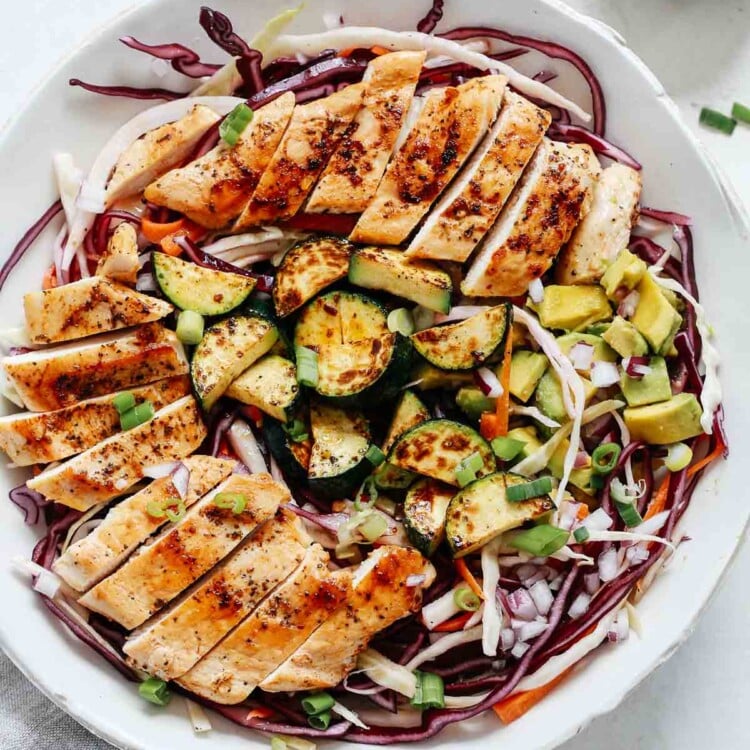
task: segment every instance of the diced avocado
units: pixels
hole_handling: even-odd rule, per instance
[[[507,437],[523,442],[524,446],[519,455],[519,459],[524,459],[538,450],[542,445],[533,426],[528,426],[524,427],[520,427],[509,430]]]
[[[409,381],[415,382],[415,388],[422,391],[440,388],[448,390],[453,390],[465,385],[470,385],[474,383],[473,374],[469,372],[441,370],[425,360],[417,362],[413,368],[409,377]]]
[[[536,389],[535,404],[544,415],[560,423],[566,422],[568,418],[563,399],[562,388],[557,374],[551,368],[542,377]],[[598,390],[588,379],[582,377],[581,379],[584,387],[585,401],[588,402]]]
[[[659,445],[675,443],[703,433],[701,422],[702,410],[695,394],[681,393],[664,402],[625,409],[623,415],[626,424],[630,432],[631,439]]]
[[[587,344],[593,347],[593,361],[597,361],[616,362],[618,358],[616,352],[604,341],[602,337],[588,333],[578,333],[574,332],[557,337],[557,342],[560,348],[565,354],[569,354],[574,345],[580,343]]]
[[[637,287],[640,297],[631,321],[656,353],[663,354],[670,350],[675,336],[682,322],[681,316],[672,306],[662,292],[660,287],[650,274],[645,274]]]
[[[542,325],[551,329],[574,330],[584,328],[598,321],[611,318],[612,312],[611,307],[603,289],[599,286],[591,285],[572,286],[550,285],[545,288],[544,298],[540,304],[532,306],[538,313]]]
[[[607,297],[614,301],[619,301],[638,285],[647,270],[647,264],[627,249],[623,249],[603,274],[600,284],[605,288]]]
[[[476,386],[465,386],[460,388],[456,395],[456,404],[466,415],[471,421],[478,421],[483,413],[489,411],[494,411],[496,403],[496,399],[487,396]]]
[[[651,372],[639,378],[633,378],[624,373],[621,378],[621,388],[629,406],[634,407],[666,401],[672,397],[670,381],[665,358],[657,356],[651,358],[649,362]]]
[[[564,465],[565,457],[569,448],[570,442],[566,438],[551,457],[548,463],[548,468],[552,475],[558,478],[562,478],[564,471]],[[592,466],[572,470],[570,476],[570,483],[588,494],[594,494],[591,485],[591,479],[593,472]]]
[[[548,367],[549,363],[545,355],[527,350],[520,349],[513,352],[511,363],[509,390],[512,395],[524,403],[528,401]]]
[[[645,356],[648,352],[648,345],[645,339],[631,323],[620,316],[616,316],[612,323],[602,335],[602,339],[609,344],[610,347],[622,357],[639,356]]]
[[[521,323],[514,321],[512,325],[510,334],[512,338],[511,339],[512,349],[515,350],[522,347],[529,347],[532,343],[532,338],[529,336],[527,328]]]

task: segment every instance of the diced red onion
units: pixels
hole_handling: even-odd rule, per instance
[[[607,530],[613,525],[613,519],[609,514],[601,508],[598,508],[587,516],[580,525],[585,527],[591,531],[596,530]]]
[[[540,278],[535,279],[529,284],[528,291],[529,296],[534,303],[538,304],[542,302],[544,298],[544,287]]]
[[[545,621],[535,620],[531,622],[524,623],[519,630],[518,635],[519,640],[525,642],[537,637],[546,631],[548,627],[548,623]]]
[[[638,305],[640,298],[640,294],[637,290],[633,290],[625,296],[619,304],[617,311],[620,316],[626,319],[628,319],[632,317]]]
[[[230,444],[242,462],[250,469],[251,473],[267,473],[268,469],[253,432],[249,425],[242,420],[237,419],[232,424],[227,433]]]
[[[594,347],[590,344],[579,342],[572,347],[569,353],[569,357],[576,370],[583,371],[587,371],[591,369],[594,355]]]
[[[648,559],[650,553],[647,547],[642,542],[628,547],[625,551],[625,557],[629,565],[630,566],[638,564]]]
[[[180,497],[183,501],[187,497],[190,478],[190,471],[186,464],[179,461],[177,466],[171,474],[172,482]]]
[[[405,583],[406,587],[412,588],[420,586],[425,583],[426,578],[426,574],[414,574],[407,577]]]
[[[523,657],[530,647],[529,644],[519,641],[511,648],[511,654],[514,658],[519,659]]]
[[[173,473],[179,466],[181,462],[177,461],[171,461],[145,467],[143,470],[143,475],[152,479],[158,479],[166,477]]]
[[[529,593],[539,614],[546,616],[549,612],[552,606],[554,599],[552,592],[546,580],[539,580],[530,587]]]
[[[527,620],[532,620],[537,616],[538,612],[531,596],[527,590],[523,588],[519,588],[507,595],[508,605],[512,613],[520,619]]]
[[[538,571],[538,566],[531,564],[526,563],[519,566],[518,567],[515,572],[519,580],[524,583],[529,579],[536,575]]]
[[[577,619],[582,616],[588,611],[591,601],[591,596],[585,592],[581,592],[572,603],[568,611],[569,616],[573,619]]]
[[[627,609],[624,606],[619,612],[611,624],[607,634],[608,641],[615,643],[624,641],[628,639],[630,629]]]
[[[499,398],[503,393],[503,389],[499,380],[493,371],[486,367],[479,367],[476,372],[476,376],[484,383],[485,387],[482,388],[483,393],[490,398]]]
[[[528,588],[532,587],[537,581],[545,580],[547,576],[547,572],[546,567],[540,566],[532,576],[528,578],[524,581],[524,585]]]
[[[565,501],[561,506],[556,525],[560,528],[567,530],[571,530],[575,524],[577,520],[578,511],[580,507],[580,503]]]
[[[597,563],[600,579],[605,583],[615,579],[617,577],[618,567],[617,550],[613,547],[600,554]]]
[[[585,575],[583,579],[586,592],[592,595],[599,589],[600,585],[600,580],[598,572],[593,572]]]
[[[501,631],[500,646],[501,651],[508,651],[512,649],[516,641],[516,636],[514,630],[511,628],[505,628]]]
[[[622,364],[623,368],[628,376],[635,379],[639,379],[646,375],[650,374],[652,368],[649,366],[650,358],[646,356],[631,356],[625,358]]]
[[[575,469],[580,469],[585,468],[589,466],[591,462],[591,458],[588,453],[584,450],[580,450],[576,455],[573,467]]]
[[[614,363],[602,361],[597,361],[593,366],[591,372],[591,380],[592,384],[599,388],[606,388],[619,382],[620,378],[619,370]]]
[[[669,509],[653,516],[631,530],[634,534],[657,534],[662,528],[668,519],[670,514]]]
[[[43,595],[53,599],[59,592],[61,584],[61,580],[52,572],[42,568],[39,572],[37,577],[33,585],[34,590]]]

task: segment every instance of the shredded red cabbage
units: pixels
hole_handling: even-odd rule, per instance
[[[169,61],[172,68],[179,73],[192,78],[201,78],[211,75],[222,67],[221,65],[203,63],[194,51],[178,43],[174,43],[155,45],[149,45],[139,41],[131,36],[126,36],[119,39],[122,43],[131,48],[150,55],[158,59]]]
[[[164,100],[169,101],[183,98],[187,94],[161,88],[146,88],[116,85],[116,86],[93,84],[82,81],[76,78],[69,79],[69,85],[80,87],[89,92],[108,96],[129,98],[139,100]]]
[[[9,495],[12,502],[24,512],[24,520],[25,524],[32,526],[39,524],[43,519],[43,511],[46,504],[45,498],[39,493],[27,487],[26,482],[20,485],[11,489]]]
[[[426,15],[418,22],[416,27],[418,32],[429,34],[433,32],[437,25],[443,17],[444,0],[433,0],[432,6]]]
[[[625,151],[599,135],[579,126],[558,122],[554,122],[549,129],[549,135],[556,140],[569,143],[586,143],[597,153],[639,171],[642,169],[642,165]]]
[[[666,224],[681,226],[688,226],[693,224],[691,217],[685,215],[677,212],[667,211],[640,206],[640,214]]]

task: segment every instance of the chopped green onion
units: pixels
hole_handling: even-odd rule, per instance
[[[165,681],[154,677],[149,677],[139,685],[139,695],[146,700],[158,706],[165,706],[169,703],[171,696]]]
[[[634,500],[621,500],[615,499],[614,503],[619,515],[627,527],[632,528],[637,526],[643,522],[643,520],[635,505]]]
[[[701,109],[699,120],[700,123],[707,126],[718,130],[728,135],[732,134],[736,125],[736,121],[720,112],[706,107]]]
[[[166,509],[163,500],[150,500],[146,506],[146,513],[154,518],[164,518],[166,515]]]
[[[417,677],[415,693],[411,700],[411,705],[420,710],[431,708],[443,708],[445,704],[444,693],[444,684],[442,679],[439,675],[431,673],[417,671],[413,674]]]
[[[242,513],[245,509],[249,499],[244,495],[240,493],[221,492],[214,496],[213,501],[214,505],[223,509],[229,509],[231,508],[234,514]]]
[[[326,712],[308,716],[308,723],[314,728],[320,730],[326,730],[329,726],[332,719],[332,715],[330,711],[324,711]]]
[[[506,487],[505,494],[506,499],[511,502],[519,502],[524,501],[542,496],[551,492],[553,488],[552,478],[548,477],[542,477],[532,481],[521,484],[510,485]]]
[[[203,316],[196,312],[191,310],[182,310],[179,314],[177,322],[176,333],[177,337],[183,344],[192,345],[197,345],[202,340],[204,329],[204,321]]]
[[[219,135],[228,145],[233,146],[237,143],[239,137],[253,118],[253,110],[244,103],[240,103],[224,118],[219,127]]]
[[[508,545],[512,547],[529,553],[536,557],[546,557],[553,554],[566,545],[569,537],[569,531],[546,524],[541,524],[529,529],[519,532],[508,540]]]
[[[593,473],[590,479],[590,487],[593,489],[603,489],[606,480],[604,475],[600,475]]]
[[[365,457],[372,465],[376,467],[383,463],[385,459],[385,455],[380,449],[380,448],[373,444],[371,444],[368,449],[366,453]]]
[[[592,467],[595,473],[605,475],[611,473],[617,465],[621,452],[621,447],[615,443],[610,442],[600,445],[593,451],[592,458]]]
[[[112,403],[120,415],[122,415],[134,407],[136,403],[135,397],[131,391],[124,391],[117,394],[113,399]]]
[[[463,611],[470,612],[474,612],[478,610],[481,605],[481,600],[468,586],[462,585],[454,590],[453,596],[454,604]]]
[[[271,736],[271,750],[287,750],[288,746],[285,740],[280,737],[276,736]]]
[[[590,533],[588,529],[584,526],[579,526],[573,533],[574,538],[577,543],[584,543],[590,538]]]
[[[354,502],[355,510],[359,512],[367,508],[370,508],[374,506],[378,498],[378,491],[376,486],[372,477],[368,477],[363,483],[358,492]]]
[[[510,461],[517,457],[526,445],[524,441],[517,440],[512,438],[504,437],[496,437],[491,442],[491,447],[496,456],[502,460],[506,461]]]
[[[145,401],[124,412],[120,417],[121,430],[127,431],[150,421],[154,417],[155,411],[153,406],[150,401]]]
[[[305,424],[301,419],[295,418],[292,422],[282,426],[285,432],[292,442],[305,442],[310,437]]]
[[[586,328],[586,333],[598,336],[600,336],[609,329],[611,323],[598,323],[590,326]]]
[[[296,346],[295,351],[297,374],[297,380],[300,384],[314,389],[318,384],[319,377],[318,368],[318,355],[316,351],[307,347],[300,346]]]
[[[464,487],[470,483],[476,480],[478,471],[483,467],[484,463],[481,456],[478,452],[475,452],[460,461],[456,467],[455,472],[456,479],[460,487]]]
[[[391,311],[387,318],[387,328],[393,333],[399,333],[405,336],[413,334],[415,330],[415,323],[411,312],[405,308],[398,308]]]
[[[186,515],[186,505],[181,499],[179,501],[165,507],[164,512],[168,520],[173,523],[177,523]]]
[[[334,698],[326,692],[319,692],[304,697],[300,700],[303,709],[307,715],[313,715],[323,713],[330,710],[335,703]]]
[[[385,534],[388,528],[388,524],[385,518],[381,515],[377,513],[373,513],[365,518],[357,527],[359,532],[367,541],[371,543],[375,541]]]
[[[672,472],[679,472],[691,463],[693,456],[692,448],[683,443],[676,443],[669,446],[667,456],[664,462],[667,469]]]
[[[733,118],[744,123],[750,124],[750,107],[749,107],[737,102],[736,101],[733,105],[731,113]]]

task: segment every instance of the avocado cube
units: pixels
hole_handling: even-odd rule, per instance
[[[483,412],[494,411],[497,399],[486,396],[477,386],[464,386],[458,390],[455,400],[457,405],[471,420],[478,421]]]
[[[620,316],[616,316],[609,327],[602,335],[602,339],[618,354],[624,358],[632,356],[644,356],[648,354],[648,343],[635,327],[631,323]]]
[[[597,361],[616,362],[618,358],[617,354],[606,342],[602,337],[589,333],[581,333],[574,332],[557,337],[557,342],[561,350],[567,355],[576,344],[581,343],[592,346],[594,350],[593,355],[593,361]]]
[[[645,274],[641,280],[637,288],[640,295],[636,309],[630,321],[643,336],[654,351],[659,354],[665,354],[670,350],[675,336],[682,322],[681,316],[672,306],[663,294],[658,284],[650,274]]]
[[[649,362],[651,372],[639,378],[633,378],[624,373],[621,378],[621,388],[629,406],[633,407],[656,403],[669,400],[672,396],[670,380],[665,358],[657,356],[651,358]]]
[[[701,424],[702,409],[695,395],[687,393],[681,393],[664,402],[642,406],[625,408],[623,416],[630,433],[631,439],[657,445],[664,445],[682,441],[704,433]]]
[[[539,449],[542,445],[533,426],[527,426],[512,429],[508,431],[507,437],[523,442],[524,446],[519,455],[519,459],[525,459]]]
[[[553,329],[572,330],[584,328],[591,324],[611,317],[612,311],[608,300],[602,288],[596,285],[565,286],[557,285],[545,286],[544,300],[534,307],[537,311],[543,326]]]
[[[593,472],[593,468],[590,466],[572,470],[570,476],[570,483],[583,491],[587,494],[593,494],[593,490],[591,487],[591,479]],[[558,478],[562,478],[564,471],[564,460],[570,445],[570,441],[566,439],[560,445],[555,452],[550,458],[548,467],[552,475]]]
[[[464,385],[470,385],[474,382],[472,373],[465,371],[449,371],[440,369],[425,360],[420,360],[412,369],[409,380],[417,382],[415,387],[421,391],[443,388],[447,390],[454,390]]]
[[[567,421],[568,417],[563,398],[561,384],[557,375],[553,370],[548,369],[541,379],[536,389],[535,404],[544,415],[560,423]],[[586,404],[598,390],[587,378],[581,378],[583,384]]]
[[[606,296],[613,301],[619,301],[638,285],[647,270],[646,263],[628,250],[624,248],[603,274],[600,282],[606,292]]]
[[[548,367],[549,363],[545,355],[527,350],[518,350],[513,352],[511,363],[509,390],[512,395],[524,403],[528,401]]]

